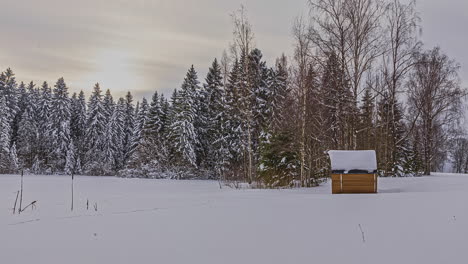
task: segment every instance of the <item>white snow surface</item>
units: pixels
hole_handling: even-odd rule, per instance
[[[466,263],[468,244],[468,175],[437,174],[433,176],[418,178],[379,178],[379,194],[330,195],[330,183],[311,189],[275,190],[239,190],[227,188],[220,189],[217,182],[126,179],[107,177],[75,177],[75,210],[70,212],[70,178],[61,176],[25,176],[23,206],[37,199],[37,208],[14,216],[11,211],[20,183],[20,177],[16,175],[0,175],[0,263],[70,264],[187,263],[254,263],[361,263]],[[90,202],[90,209],[86,210],[87,198]],[[92,208],[95,202],[98,206],[97,212]]]
[[[330,157],[332,170],[342,170],[346,171],[353,170],[365,170],[371,172],[377,170],[377,165],[376,154],[374,150],[349,151],[336,150],[327,151]]]

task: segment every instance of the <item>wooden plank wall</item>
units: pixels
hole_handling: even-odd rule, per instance
[[[347,193],[377,193],[377,176],[374,174],[332,174],[332,194]]]

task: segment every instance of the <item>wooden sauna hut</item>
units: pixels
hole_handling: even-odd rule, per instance
[[[378,179],[377,174],[377,162],[375,150],[357,151],[350,151],[332,150],[328,152],[330,158],[331,164],[332,192],[334,194],[351,193],[377,193],[377,183]]]

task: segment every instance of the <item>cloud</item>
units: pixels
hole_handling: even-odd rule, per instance
[[[134,91],[136,97],[151,95],[156,90],[169,94],[175,88],[179,87],[189,66],[194,64],[202,81],[213,59],[220,56],[231,40],[232,30],[230,14],[243,3],[247,7],[254,30],[257,44],[270,64],[283,53],[291,54],[292,48],[291,26],[295,17],[300,14],[307,14],[306,0],[292,1],[250,0],[237,1],[219,0],[199,0],[195,1],[173,0],[87,0],[75,1],[53,0],[18,0],[3,2],[0,11],[0,30],[2,37],[0,44],[0,69],[12,67],[19,80],[54,81],[63,75],[74,92],[81,89],[89,93],[96,81],[102,83],[104,89],[110,88],[116,97],[123,95],[129,90]],[[462,26],[468,24],[468,2],[454,0],[448,1],[427,0],[418,2],[420,12],[423,19],[424,33],[423,37],[428,46],[437,45],[462,64],[462,79],[468,80],[468,56],[464,46],[468,41],[468,36],[461,33]]]

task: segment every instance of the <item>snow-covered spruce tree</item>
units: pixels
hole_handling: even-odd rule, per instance
[[[259,49],[253,49],[249,56],[249,69],[252,94],[252,104],[254,121],[252,124],[252,143],[254,162],[254,166],[258,166],[258,161],[261,153],[259,148],[262,135],[266,134],[270,129],[272,122],[273,107],[272,103],[274,95],[272,71],[266,67],[266,61],[262,61],[263,55]],[[258,180],[259,176],[254,178]]]
[[[221,67],[215,58],[205,80],[206,84],[204,85],[206,93],[206,110],[205,114],[206,126],[205,135],[203,139],[201,139],[206,147],[206,156],[205,160],[206,168],[213,171],[214,169],[219,179],[220,174],[224,172],[228,156],[228,147],[224,131],[223,133],[224,124],[227,119],[225,105],[225,91],[223,85],[223,78],[221,72]]]
[[[105,160],[105,169],[107,174],[112,174],[119,170],[123,168],[123,139],[125,108],[125,100],[122,98],[120,98],[114,108],[112,112],[111,117],[106,129],[104,146]]]
[[[138,127],[139,136],[140,136],[139,138],[136,138],[136,142],[138,145],[139,140],[141,139],[141,132],[142,132],[146,125],[149,110],[149,106],[148,102],[146,98],[143,98],[138,111],[137,116],[136,123],[135,127]]]
[[[175,153],[174,154],[174,159],[175,163],[185,169],[197,168],[196,147],[198,143],[198,138],[196,134],[194,124],[196,112],[195,104],[196,96],[196,91],[199,84],[196,72],[193,66],[188,71],[180,90],[178,93],[173,106],[174,116],[173,122],[170,126],[170,138],[174,146]],[[180,177],[184,175],[179,175]]]
[[[24,82],[21,82],[17,88],[16,92],[17,102],[17,111],[15,114],[12,125],[12,129],[11,133],[12,133],[11,139],[12,143],[16,143],[18,139],[18,135],[19,125],[21,121],[22,116],[29,104],[29,97]]]
[[[396,98],[392,98],[385,92],[380,100],[378,108],[378,123],[379,131],[377,136],[379,140],[378,143],[378,154],[380,166],[379,167],[382,172],[383,176],[394,176],[398,177],[405,176],[405,171],[402,165],[406,162],[405,159],[406,153],[408,150],[405,145],[405,140],[406,128],[404,123],[400,104],[396,102]],[[392,115],[388,115],[389,111],[392,111]]]
[[[133,133],[135,128],[135,108],[133,102],[133,98],[132,93],[128,92],[125,98],[125,108],[123,122],[124,122],[123,129],[124,127],[123,136],[124,134],[123,141],[123,152],[122,156],[123,158],[122,162],[124,166],[131,154]]]
[[[15,75],[9,67],[5,72],[0,73],[0,98],[5,98],[5,103],[8,110],[6,112],[6,117],[8,122],[12,127],[16,113],[19,111],[18,102],[17,85]]]
[[[39,93],[39,89],[33,81],[32,81],[28,84],[27,89],[29,100],[28,99],[30,107],[31,105],[36,108],[38,107]]]
[[[273,130],[274,127],[278,127],[281,114],[280,113],[282,103],[284,103],[285,99],[281,99],[282,94],[280,94],[280,88],[277,82],[277,73],[275,68],[268,68],[266,76],[266,84],[268,88],[269,94],[267,103],[269,111],[267,116],[268,116],[267,121],[261,130]]]
[[[116,172],[124,167],[124,156],[125,152],[124,150],[125,126],[126,102],[124,98],[119,98],[117,103],[112,114],[110,122],[108,124],[108,131],[113,133],[108,133],[108,137],[106,143],[112,150],[115,167]],[[110,151],[106,148],[105,148],[106,152]]]
[[[37,118],[39,133],[38,137],[39,141],[38,148],[38,156],[36,164],[36,173],[51,173],[52,152],[53,148],[52,127],[51,113],[52,109],[52,91],[47,82],[44,82],[41,87],[39,93],[39,97],[37,113]]]
[[[299,175],[300,161],[300,157],[296,140],[297,136],[296,121],[291,120],[290,116],[294,116],[289,108],[294,108],[295,101],[291,96],[287,81],[288,76],[286,71],[282,65],[286,65],[286,59],[284,56],[277,60],[276,69],[269,69],[267,83],[269,94],[267,103],[270,110],[266,124],[263,128],[259,138],[260,143],[259,148],[259,161],[257,179],[264,187],[275,188],[292,186],[294,181]],[[305,149],[306,156],[305,161],[309,161],[317,156],[320,150],[315,152],[310,150],[318,147],[306,140],[306,146],[312,146]],[[306,173],[313,176],[320,170],[316,162],[313,169],[309,162],[307,163],[308,170],[315,173]],[[308,126],[306,132],[312,132],[316,122],[313,120],[307,120],[306,124],[315,124],[312,126]],[[314,109],[310,106],[306,108],[306,113],[311,112],[317,114],[317,108]],[[319,86],[310,81],[309,89],[316,88]],[[317,184],[307,177],[307,181],[308,185]],[[318,106],[316,102],[308,104]],[[311,98],[305,97],[306,100]]]
[[[19,102],[22,102],[18,105],[22,105],[19,112],[22,112],[22,118],[15,117],[15,122],[20,122],[17,124],[16,141],[16,145],[18,158],[22,168],[27,169],[31,168],[35,158],[38,154],[38,148],[39,142],[38,137],[39,133],[38,120],[38,107],[39,95],[34,83],[30,81],[25,91],[25,95],[22,96]]]
[[[163,94],[162,93],[160,97],[161,113],[161,130],[160,132],[161,136],[165,142],[166,137],[167,137],[169,122],[170,122],[169,118],[170,104]]]
[[[352,149],[352,140],[349,136],[353,134],[349,130],[350,115],[353,113],[352,106],[353,108],[352,96],[346,76],[336,54],[332,52],[328,55],[325,68],[321,81],[321,96],[324,107],[324,114],[323,131],[328,131],[327,135],[329,135],[328,139],[329,143],[328,145],[330,149]]]
[[[11,172],[16,173],[20,170],[20,166],[17,154],[16,145],[16,143],[13,143],[11,148],[10,149],[10,166]]]
[[[0,125],[0,170],[4,173],[14,172],[15,168],[14,160],[13,162],[12,159],[11,147],[13,143],[13,128],[18,128],[15,125],[15,117],[19,110],[18,103],[18,98],[17,85],[14,73],[9,67],[5,72],[0,73],[0,100],[3,100],[0,103],[1,107],[0,111],[2,116],[0,120],[1,124]]]
[[[287,133],[277,132],[272,135],[263,135],[266,137],[261,140],[260,149],[260,155],[258,175],[258,180],[266,187],[270,188],[289,187],[293,186],[293,181],[297,175],[297,170],[300,165],[300,161],[294,146],[293,134]]]
[[[8,117],[8,113],[9,109],[8,109],[6,101],[6,97],[2,96],[0,98],[0,173],[7,173],[11,172],[12,167],[10,157],[10,146],[11,128]]]
[[[197,160],[197,167],[204,169],[209,167],[208,163],[207,165],[209,138],[208,132],[209,122],[209,100],[206,88],[198,83],[195,87],[194,98],[194,104],[196,112],[194,121],[195,133],[197,136],[198,142],[195,149]]]
[[[109,89],[107,89],[103,100],[104,113],[106,118],[106,123],[108,123],[110,119],[115,105],[113,97]]]
[[[68,175],[72,175],[76,173],[76,167],[77,161],[75,155],[75,146],[72,139],[70,142],[67,152],[65,166],[64,172]]]
[[[77,97],[75,93],[72,97],[72,104],[71,127],[71,137],[74,143],[75,147],[75,155],[77,162],[79,159],[81,167],[83,165],[82,161],[85,161],[86,141],[87,119],[86,101],[85,96],[83,91],[80,91]],[[80,168],[76,167],[76,173],[79,173]]]
[[[137,116],[135,120],[134,130],[132,135],[131,142],[131,147],[129,151],[130,158],[127,163],[127,166],[132,167],[143,164],[144,163],[143,159],[147,158],[140,152],[141,143],[143,139],[143,131],[145,127],[149,108],[146,98],[143,98],[141,104],[137,104]]]
[[[39,132],[37,120],[34,111],[32,106],[26,108],[20,121],[19,126],[17,144],[17,153],[19,157],[20,162],[23,168],[27,169],[31,169],[35,159],[38,155],[38,151],[39,137],[38,139]]]
[[[53,172],[64,172],[67,152],[70,142],[70,130],[71,108],[70,98],[68,96],[68,88],[63,78],[60,78],[56,83],[53,90],[51,113],[50,117],[53,145],[53,158],[51,163]]]
[[[152,95],[152,100],[149,107],[148,114],[143,133],[145,135],[143,135],[146,139],[157,140],[157,139],[160,135],[160,134],[162,127],[162,118],[161,120],[162,112],[161,101],[158,93],[157,91]]]
[[[163,104],[165,104],[164,98],[159,96],[157,91],[153,94],[151,103],[148,110],[147,117],[141,132],[141,138],[139,146],[137,150],[139,158],[139,163],[134,165],[141,167],[147,166],[154,170],[160,169],[161,163],[166,163],[168,155],[165,144],[165,136],[163,131],[165,124],[163,108]]]
[[[93,175],[103,175],[103,169],[104,156],[103,149],[104,139],[107,125],[106,120],[107,113],[105,111],[104,107],[102,91],[98,83],[94,87],[88,103],[88,107],[86,127],[86,142],[85,169],[86,173]]]
[[[408,175],[419,176],[423,175],[424,168],[423,163],[423,152],[421,139],[419,130],[417,127],[410,136],[409,140],[409,145],[408,150],[405,156],[406,163],[404,164],[405,174]]]
[[[333,143],[338,141],[330,140],[330,131],[338,131],[344,141],[340,142],[349,148],[353,148],[354,134],[350,132],[349,119],[342,116],[350,116],[353,107],[350,92],[342,81],[343,76],[337,75],[335,80],[324,78],[320,76],[316,67],[310,66],[307,71],[306,84],[306,98],[305,117],[307,121],[305,132],[306,137],[305,144],[305,151],[306,155],[305,166],[307,187],[316,186],[324,177],[328,177],[329,161],[325,151],[332,148],[325,143]],[[341,128],[338,129],[334,126],[342,121]],[[324,83],[331,85],[327,87],[320,87]],[[344,118],[336,123],[330,122],[340,120],[334,117]],[[332,127],[327,126],[327,120]],[[339,70],[333,69],[329,73]],[[330,114],[336,115],[330,118]],[[326,105],[324,102],[332,103]],[[336,94],[332,94],[334,90]],[[333,75],[328,75],[329,78]],[[345,144],[342,142],[349,142]]]
[[[172,94],[171,93],[170,101],[170,105],[168,109],[166,122],[165,123],[167,133],[164,134],[168,153],[168,162],[172,164],[174,164],[176,158],[175,137],[174,139],[175,136],[173,132],[172,134],[172,124],[174,124],[176,115],[176,109],[179,109],[179,102],[180,100],[179,95],[179,91],[175,88]]]
[[[262,61],[263,55],[259,49],[253,49],[249,56],[250,77],[249,78],[252,83],[251,91],[254,119],[254,150],[258,144],[258,139],[262,130],[267,128],[270,124],[272,115],[272,104],[273,91],[271,90],[272,86],[272,82],[269,69],[267,67],[265,61]]]
[[[229,168],[229,174],[224,176],[226,180],[241,180],[244,175],[242,175],[242,164],[244,144],[243,139],[244,132],[242,116],[239,108],[240,102],[240,96],[239,89],[241,80],[240,75],[242,74],[240,65],[238,61],[235,61],[231,70],[226,87],[225,95],[224,112],[226,116],[222,131],[223,139],[226,143],[227,147],[227,153],[226,164]]]
[[[284,54],[283,56],[277,59],[276,68],[270,70],[270,81],[269,81],[272,93],[270,100],[271,107],[272,111],[271,116],[271,126],[273,130],[279,129],[284,121],[285,117],[285,112],[284,110],[287,106],[288,101],[288,97],[291,91],[288,85],[288,79],[287,60]]]
[[[357,135],[359,137],[357,138],[358,148],[364,150],[369,150],[376,149],[376,136],[375,132],[376,128],[374,117],[375,110],[374,99],[372,92],[372,87],[368,86],[365,90],[364,94],[361,101],[359,120]]]

